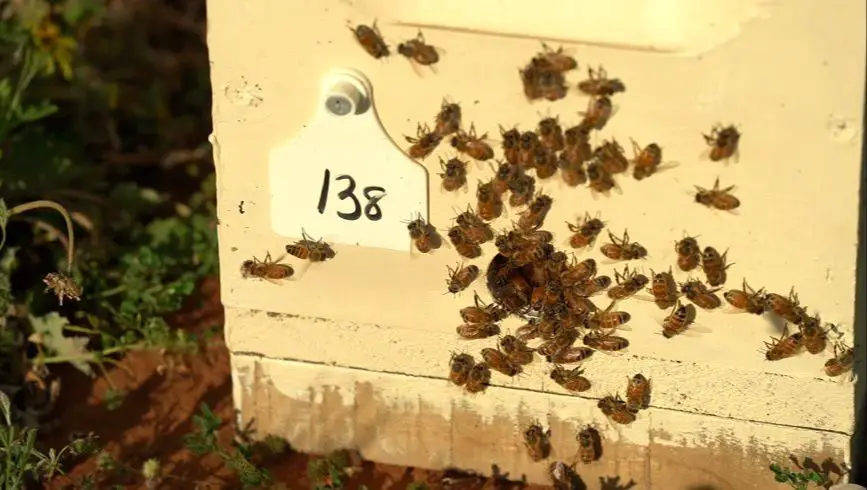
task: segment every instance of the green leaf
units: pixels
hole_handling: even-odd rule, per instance
[[[87,360],[88,354],[86,347],[88,339],[80,337],[64,337],[63,332],[64,328],[69,325],[68,321],[56,312],[52,312],[40,317],[29,316],[30,322],[34,332],[42,335],[42,341],[45,348],[54,355],[69,358],[68,362],[81,371],[89,376],[93,376],[93,372]]]

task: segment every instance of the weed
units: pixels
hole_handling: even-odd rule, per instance
[[[783,467],[777,464],[771,464],[769,468],[774,474],[775,481],[786,484],[797,490],[807,490],[810,482],[813,482],[817,487],[821,487],[827,483],[825,477],[816,471],[803,469],[800,472],[796,472],[787,467]]]

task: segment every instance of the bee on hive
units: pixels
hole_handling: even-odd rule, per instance
[[[550,374],[550,378],[559,385],[565,389],[572,392],[583,392],[589,390],[591,386],[591,382],[586,377],[582,376],[584,370],[579,367],[568,371],[560,366],[555,366]]]
[[[627,403],[621,399],[619,395],[611,396],[610,395],[599,400],[597,407],[608,417],[613,421],[620,424],[626,425],[630,424],[636,420],[636,413],[629,409]]]
[[[562,127],[560,126],[558,117],[549,117],[540,121],[537,129],[540,143],[542,147],[552,151],[561,151],[564,147],[564,139]]]
[[[629,410],[636,412],[639,410],[648,408],[650,402],[651,388],[651,381],[639,372],[629,379],[626,393],[627,399],[627,406]]]
[[[265,259],[261,261],[254,257],[252,260],[246,260],[242,263],[241,270],[242,277],[246,278],[253,277],[264,279],[273,283],[278,283],[278,280],[287,279],[294,275],[294,269],[290,266],[286,264],[282,264],[280,259],[276,260],[272,260],[270,253],[266,253]]]
[[[601,445],[600,436],[598,432],[595,428],[588,426],[577,434],[576,438],[579,444],[578,459],[585,464],[589,464],[599,459],[600,453],[597,446]]]
[[[681,292],[693,303],[701,308],[708,310],[719,308],[722,304],[721,300],[716,294],[721,288],[708,289],[704,284],[697,280],[689,280],[681,285]]]
[[[824,366],[825,373],[831,377],[836,377],[847,373],[851,373],[854,363],[854,347],[848,347],[843,343],[841,342],[834,345],[834,357],[826,362]]]
[[[481,136],[477,136],[474,125],[471,125],[468,131],[458,130],[451,140],[451,144],[456,150],[469,156],[477,160],[484,161],[491,159],[494,155],[494,151],[485,141],[487,137],[487,132]]]
[[[624,150],[620,144],[614,139],[604,141],[599,147],[594,150],[594,155],[604,170],[610,174],[616,174],[624,172],[628,169],[629,163],[625,155]]]
[[[494,185],[495,181],[492,179],[486,182],[479,181],[476,194],[477,200],[477,211],[479,216],[485,221],[491,221],[501,216],[503,209],[503,202],[500,194],[495,191]]]
[[[604,227],[604,222],[597,218],[591,218],[589,213],[585,213],[583,221],[579,224],[575,224],[567,223],[569,231],[573,233],[569,240],[569,245],[573,248],[578,249],[593,245],[597,237]]]
[[[750,287],[744,278],[741,290],[734,289],[726,291],[723,296],[728,303],[734,307],[752,314],[759,315],[763,314],[765,310],[765,305],[764,301],[765,289],[762,288],[757,291]]]
[[[423,33],[419,30],[416,38],[408,40],[398,45],[397,49],[398,53],[415,63],[419,65],[431,67],[438,62],[440,58],[438,50],[433,46],[426,43]]]
[[[413,242],[416,249],[422,253],[428,253],[441,247],[442,240],[435,227],[428,223],[420,215],[415,219],[407,223],[407,227],[410,237]]]
[[[609,298],[616,300],[621,300],[632,296],[643,289],[649,282],[649,278],[643,274],[639,273],[635,270],[631,270],[627,264],[622,275],[619,271],[615,271],[615,280],[617,285],[608,291]]]
[[[416,137],[405,136],[405,139],[412,145],[408,151],[409,156],[415,159],[423,160],[431,154],[439,145],[444,138],[435,131],[431,131],[427,124],[418,124]]]
[[[695,307],[691,304],[683,304],[677,299],[671,313],[663,320],[663,336],[668,339],[672,338],[685,332],[690,325],[694,322],[697,313]]]
[[[518,156],[521,133],[517,128],[514,128],[507,130],[500,126],[500,130],[503,153],[506,161],[510,164],[514,165],[518,163]]]
[[[736,160],[739,147],[739,142],[741,135],[737,129],[731,125],[724,127],[718,124],[712,127],[710,134],[701,134],[710,148],[709,158],[713,161],[728,160],[732,158]]]
[[[524,432],[523,437],[526,448],[531,459],[538,462],[548,457],[551,449],[550,441],[551,429],[544,430],[538,422],[533,422]]]
[[[478,393],[484,391],[487,387],[490,381],[491,373],[489,366],[486,363],[482,362],[474,365],[470,370],[467,381],[464,386],[466,391],[469,393]]]
[[[448,275],[447,283],[448,285],[448,293],[456,294],[468,288],[472,282],[476,280],[480,274],[480,269],[475,265],[461,266],[459,263],[454,270],[447,265]]]
[[[626,88],[622,81],[616,78],[612,79],[608,78],[606,70],[601,66],[595,71],[592,67],[588,67],[588,78],[578,83],[578,89],[585,94],[592,96],[610,96],[621,92],[625,92]]]
[[[730,186],[724,189],[720,189],[719,182],[719,178],[717,178],[712,189],[708,190],[699,186],[695,186],[697,192],[695,196],[695,201],[702,205],[724,211],[731,211],[737,209],[740,205],[740,200],[730,193],[736,186]]]
[[[701,252],[695,236],[687,236],[676,242],[675,243],[675,250],[677,254],[677,264],[680,269],[685,272],[688,272],[696,268],[701,263]]]
[[[369,55],[377,59],[390,56],[390,52],[389,48],[382,38],[375,21],[370,27],[360,24],[354,28],[350,26],[349,27],[355,36],[357,41]]]
[[[324,242],[322,239],[314,240],[310,237],[302,229],[302,240],[298,241],[286,246],[286,252],[294,257],[311,262],[322,262],[334,258],[336,253],[329,244]]]
[[[445,190],[450,192],[467,186],[467,163],[457,158],[452,158],[447,161],[440,158],[440,165],[443,170],[439,175],[442,179],[442,185]]]
[[[450,134],[458,132],[460,129],[462,118],[462,110],[460,105],[456,103],[450,103],[443,99],[441,107],[435,118],[435,126],[434,131],[438,134],[443,137]]]
[[[724,284],[727,279],[727,269],[734,264],[727,263],[727,251],[721,254],[713,247],[707,245],[702,253],[702,268],[707,280],[708,284],[712,286],[719,286]]]
[[[514,377],[522,372],[522,368],[520,364],[514,363],[500,350],[492,348],[483,348],[481,351],[481,356],[491,369],[495,370],[507,376]]]
[[[792,357],[799,353],[804,346],[804,336],[800,331],[789,334],[788,324],[784,326],[782,334],[779,338],[772,338],[772,342],[763,342],[767,349],[766,354],[766,360],[771,361],[781,360]]]
[[[609,97],[605,96],[593,97],[589,102],[587,110],[578,114],[584,115],[580,125],[587,130],[591,129],[600,130],[604,128],[614,112],[614,107]]]
[[[449,380],[454,384],[458,386],[462,386],[466,384],[471,370],[475,364],[475,361],[471,355],[464,353],[455,355],[453,353],[450,362]]]
[[[647,251],[639,242],[630,242],[628,230],[625,230],[623,236],[619,239],[613,235],[610,231],[608,232],[610,243],[604,244],[600,249],[601,253],[611,260],[635,260],[647,257]]]

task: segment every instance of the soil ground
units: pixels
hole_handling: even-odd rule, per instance
[[[61,371],[61,395],[55,412],[60,424],[46,438],[45,442],[53,447],[60,447],[67,442],[71,434],[95,432],[100,446],[122,464],[137,469],[149,458],[157,458],[162,464],[162,474],[171,476],[164,479],[158,488],[240,488],[238,481],[216,456],[197,457],[185,447],[183,437],[194,430],[192,416],[198,412],[201,403],[206,403],[224,423],[219,434],[221,443],[228,445],[235,435],[228,352],[220,331],[203,351],[171,369],[164,369],[167,360],[157,351],[132,352],[117,366],[108,371],[113,383],[128,394],[120,408],[112,411],[105,406],[104,395],[110,387],[104,376],[92,380],[72,368]],[[443,473],[365,462],[361,472],[353,476],[347,489],[355,489],[365,484],[369,490],[404,489],[411,482],[427,482],[430,488],[476,489],[513,488],[540,489],[545,487],[515,485],[472,478],[458,485],[446,487],[441,484]],[[218,280],[212,278],[204,281],[196,297],[190,298],[190,306],[169,318],[172,324],[198,334],[223,323]],[[287,489],[311,489],[306,473],[309,455],[291,452],[263,464],[275,481]],[[97,467],[97,457],[91,457],[71,466],[67,464],[67,475],[56,478],[45,487],[52,489],[80,488],[83,477],[94,473]],[[140,475],[129,472],[125,475],[102,476],[95,488],[109,488],[116,483],[126,488],[146,488]]]

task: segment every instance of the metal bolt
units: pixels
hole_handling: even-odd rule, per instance
[[[350,98],[342,94],[334,94],[327,97],[325,104],[328,111],[335,115],[340,116],[349,115],[354,109],[354,105]]]

